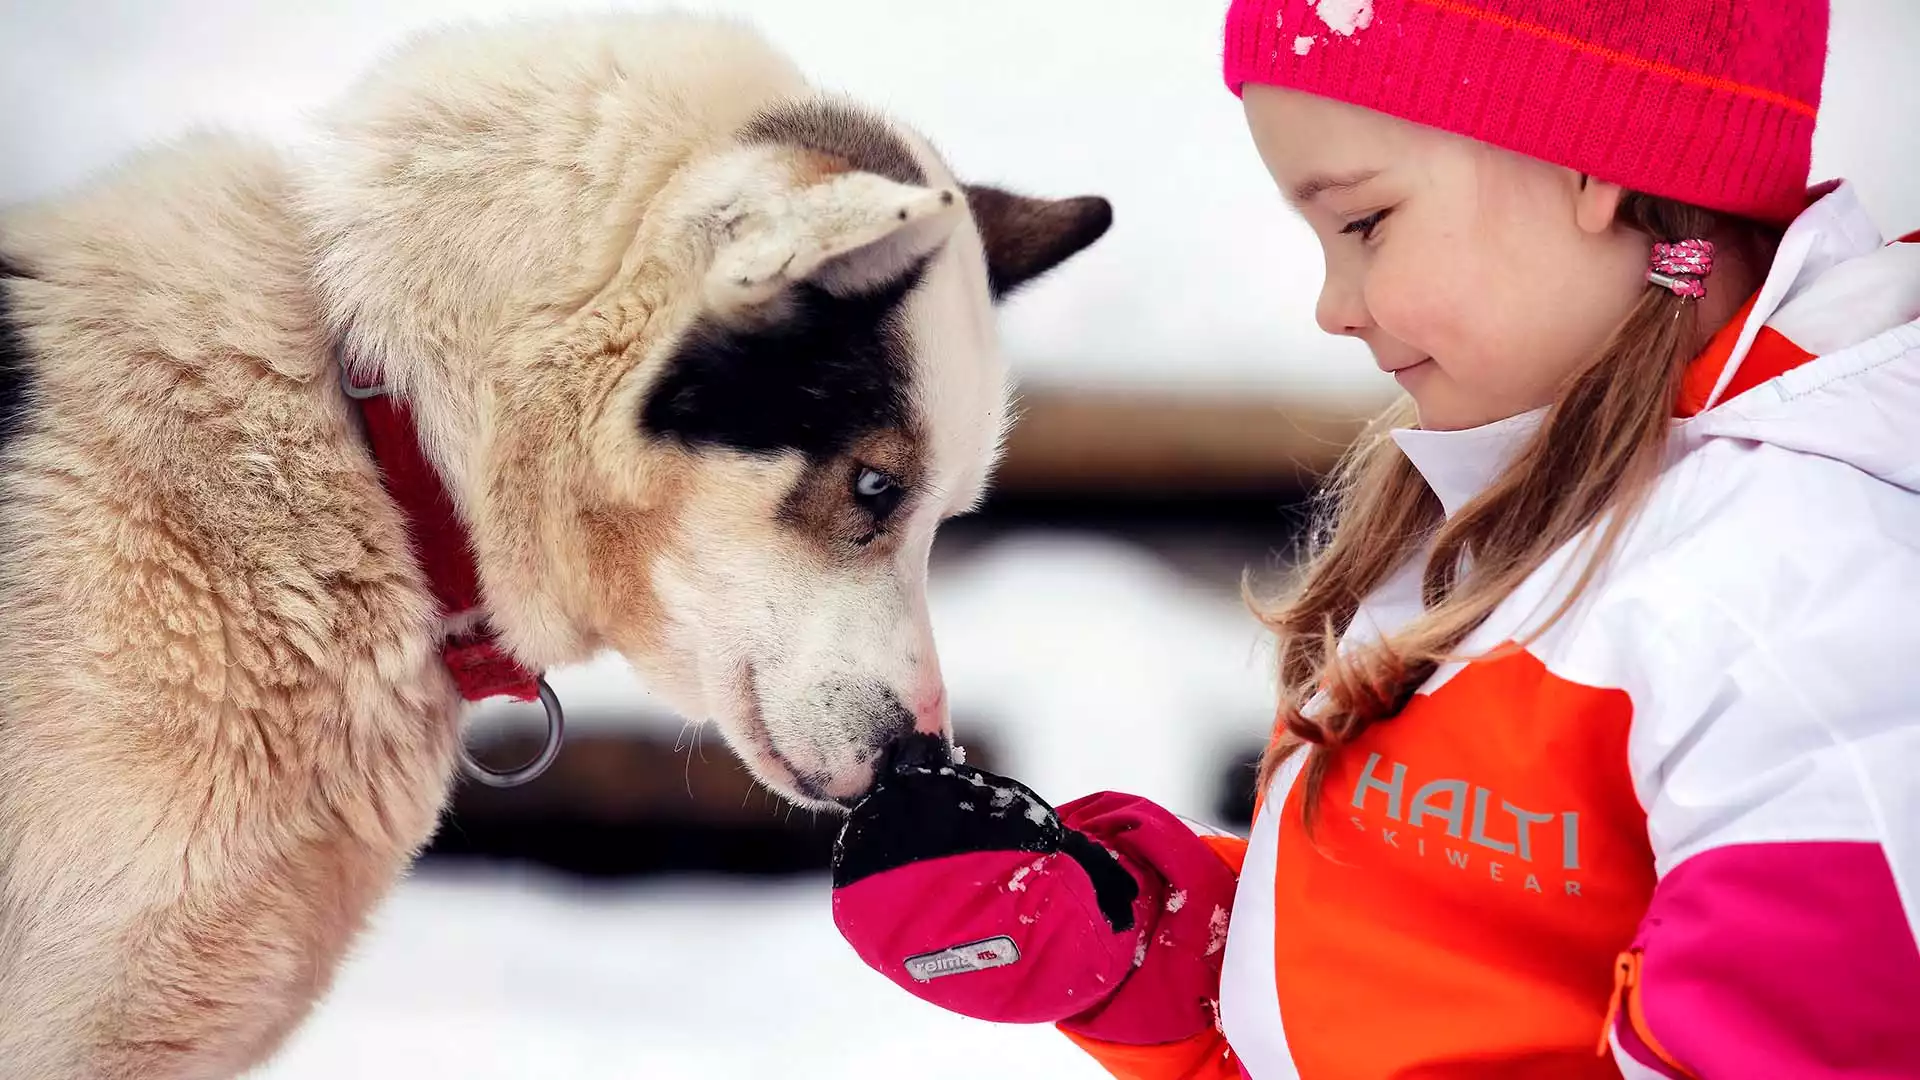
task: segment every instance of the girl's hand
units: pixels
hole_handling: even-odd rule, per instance
[[[1214,1027],[1220,967],[1236,877],[1225,861],[1176,816],[1140,798],[1104,792],[1054,809],[1017,781],[948,761],[944,746],[932,736],[919,736],[897,752],[874,789],[854,808],[835,846],[833,903],[836,924],[864,961],[916,996],[958,1013],[998,1022],[1057,1023],[1072,1033],[1107,1042],[1141,1045],[1181,1041]]]

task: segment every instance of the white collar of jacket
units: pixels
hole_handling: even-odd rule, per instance
[[[1744,438],[1847,461],[1889,482],[1920,491],[1920,440],[1912,437],[1920,419],[1920,243],[1888,245],[1865,212],[1852,185],[1836,181],[1786,231],[1771,268],[1704,411],[1673,423],[1680,451],[1712,438]],[[1453,431],[1394,430],[1391,435],[1451,516],[1492,483],[1536,429],[1548,410],[1542,408],[1476,428]],[[1727,401],[1720,400],[1764,326],[1770,326],[1818,358]]]

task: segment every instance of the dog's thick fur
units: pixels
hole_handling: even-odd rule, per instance
[[[937,523],[980,497],[1007,416],[1006,373],[994,341],[992,302],[1096,240],[1109,221],[1101,199],[1037,200],[959,183],[925,141],[887,121],[813,93],[786,59],[734,24],[682,18],[609,17],[446,32],[411,43],[343,100],[311,154],[291,158],[249,139],[205,133],[147,153],[73,195],[0,214],[0,958],[0,1079],[232,1077],[267,1057],[311,1008],[364,919],[430,835],[451,783],[460,703],[436,650],[446,630],[337,380],[336,357],[378,371],[409,403],[472,536],[493,624],[522,662],[539,669],[618,649],[689,716],[715,718],[758,775],[797,800],[822,806],[864,790],[877,755],[907,730],[944,731],[947,714],[924,607],[926,555]]]

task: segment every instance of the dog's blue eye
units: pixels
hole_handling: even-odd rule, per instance
[[[877,499],[895,487],[895,481],[886,474],[870,468],[862,468],[856,476],[854,487],[855,494],[866,499]]]
[[[852,486],[853,499],[871,518],[876,527],[883,525],[899,505],[904,495],[902,487],[894,477],[877,469],[862,467],[854,475]]]

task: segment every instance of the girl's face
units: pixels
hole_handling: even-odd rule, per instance
[[[1354,106],[1289,90],[1249,84],[1243,94],[1253,141],[1280,191],[1311,225],[1322,244],[1327,269],[1316,318],[1327,333],[1357,337],[1414,400],[1423,429],[1476,427],[1551,403],[1567,380],[1596,356],[1645,290],[1650,240],[1615,220],[1623,190],[1560,167]]]

